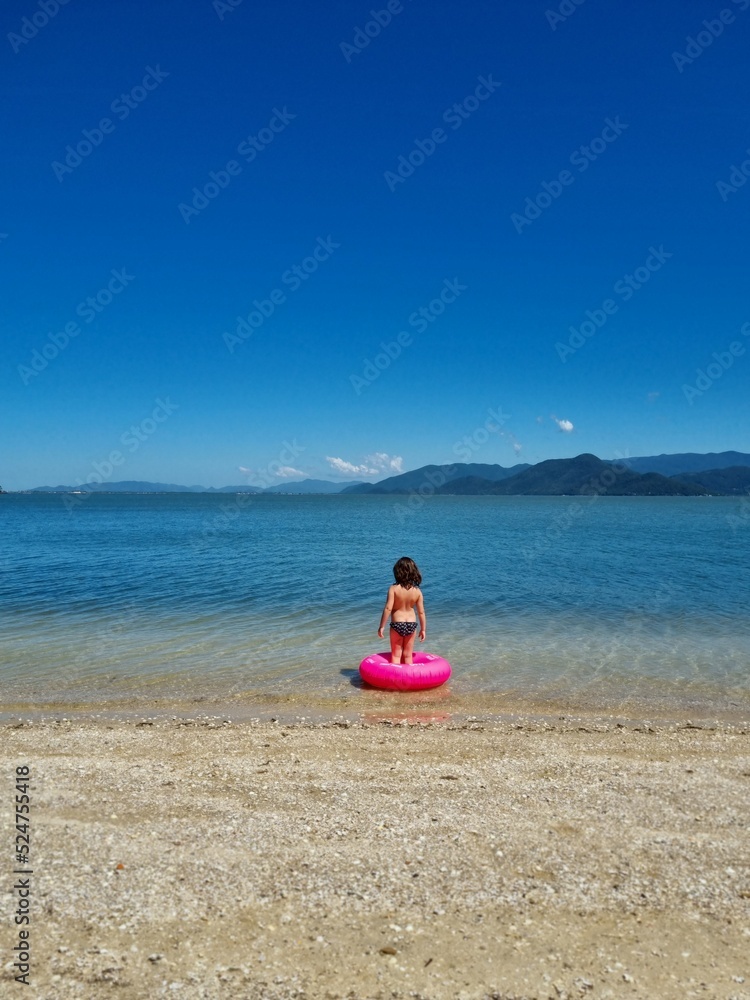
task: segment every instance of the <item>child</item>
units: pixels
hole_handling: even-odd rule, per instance
[[[413,648],[417,627],[415,608],[419,617],[420,629],[419,635],[420,641],[424,641],[426,634],[426,620],[422,593],[419,587],[422,577],[414,561],[406,556],[397,561],[393,568],[396,584],[389,587],[378,631],[379,638],[384,638],[384,628],[387,618],[391,614],[390,639],[392,665],[412,665]]]

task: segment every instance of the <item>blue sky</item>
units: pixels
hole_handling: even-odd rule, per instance
[[[389,4],[144,0],[110,6],[89,0],[10,0],[1,10],[4,206],[0,219],[0,261],[5,285],[0,374],[4,413],[0,481],[6,489],[82,481],[111,464],[113,478],[221,485],[298,478],[380,478],[397,470],[464,457],[507,465],[591,452],[606,457],[685,451],[750,450],[748,252],[750,115],[745,97],[750,0],[580,3],[393,1]]]

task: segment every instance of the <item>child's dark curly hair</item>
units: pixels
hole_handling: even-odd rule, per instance
[[[414,587],[418,587],[422,581],[421,573],[413,560],[407,557],[402,557],[396,563],[393,568],[394,575],[396,582],[407,589]]]

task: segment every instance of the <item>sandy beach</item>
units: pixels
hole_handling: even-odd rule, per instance
[[[439,722],[329,720],[312,724],[257,719],[239,722],[209,717],[10,721],[2,726],[4,879],[2,995],[45,998],[302,998],[496,998],[614,998],[750,1000],[750,845],[747,826],[750,783],[750,727],[737,723],[634,722],[579,718],[450,720]],[[12,800],[16,766],[31,770],[29,988],[15,982],[10,948],[19,943],[12,886]]]

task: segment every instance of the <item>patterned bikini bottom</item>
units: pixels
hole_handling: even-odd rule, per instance
[[[406,637],[412,635],[417,631],[418,623],[414,621],[396,622],[392,621],[390,627],[396,631],[401,637]]]

